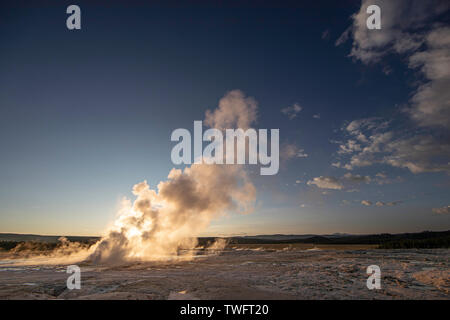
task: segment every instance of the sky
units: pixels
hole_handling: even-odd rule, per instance
[[[320,1],[309,2],[180,2],[169,5],[161,2],[124,1],[75,1],[81,9],[81,30],[68,30],[66,9],[72,1],[43,1],[39,4],[20,1],[2,2],[0,10],[0,208],[0,232],[77,235],[100,235],[114,218],[123,197],[133,199],[132,186],[145,180],[153,188],[166,179],[172,168],[183,168],[171,162],[171,133],[179,127],[193,131],[193,121],[205,119],[206,110],[213,110],[235,89],[245,98],[251,97],[258,106],[253,128],[280,129],[280,170],[275,176],[260,176],[254,166],[247,168],[257,192],[255,210],[248,214],[229,213],[214,220],[202,235],[302,234],[408,232],[450,229],[450,41],[449,4],[445,1]],[[368,4],[378,4],[381,9],[381,30],[369,30],[366,26]]]

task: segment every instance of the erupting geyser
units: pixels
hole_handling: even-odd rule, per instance
[[[252,211],[255,198],[255,189],[241,165],[217,165],[195,164],[183,170],[172,169],[167,180],[158,184],[157,191],[151,189],[146,181],[136,184],[133,188],[133,193],[137,197],[133,204],[128,200],[124,200],[118,217],[114,224],[104,237],[95,246],[93,252],[88,259],[94,262],[109,263],[118,263],[126,261],[138,261],[184,259],[192,258],[192,250],[197,244],[196,236],[207,227],[212,219],[230,211],[245,213]]]

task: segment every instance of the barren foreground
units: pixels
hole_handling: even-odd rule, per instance
[[[68,290],[66,286],[67,277],[66,266],[5,266],[6,261],[0,261],[0,299],[450,299],[450,271],[449,264],[450,250],[445,249],[425,250],[402,250],[348,249],[342,250],[320,249],[306,250],[299,248],[292,247],[278,250],[271,248],[240,248],[228,249],[220,254],[201,256],[192,261],[168,263],[142,263],[115,267],[94,265],[81,263],[81,289]],[[367,275],[366,268],[370,265],[378,265],[381,269],[381,290],[369,290],[366,286]]]

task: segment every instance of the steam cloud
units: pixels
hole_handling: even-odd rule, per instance
[[[120,215],[107,235],[100,240],[90,258],[93,262],[112,263],[137,260],[141,261],[152,260],[188,259],[192,258],[192,250],[197,244],[196,236],[208,226],[211,220],[229,211],[237,211],[243,213],[250,213],[255,197],[255,188],[249,181],[245,172],[241,166],[229,165],[215,165],[195,164],[183,171],[176,169],[172,169],[167,180],[158,184],[158,191],[152,190],[146,181],[136,184],[132,189],[137,198],[132,205],[130,201],[124,201]],[[220,244],[215,244],[214,249]]]

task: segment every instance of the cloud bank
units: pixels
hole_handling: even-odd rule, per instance
[[[450,8],[450,2],[443,0],[424,1],[420,0],[363,0],[358,12],[352,16],[353,24],[335,41],[338,46],[351,39],[352,47],[349,56],[367,65],[378,63],[386,56],[391,54],[404,56],[408,68],[417,71],[418,80],[408,106],[403,110],[413,124],[408,130],[397,131],[389,128],[390,122],[379,118],[369,118],[352,121],[345,129],[352,136],[345,143],[341,144],[338,151],[338,155],[352,155],[347,163],[335,162],[334,166],[351,170],[357,167],[369,166],[375,164],[386,164],[394,167],[405,168],[414,173],[433,172],[450,172],[450,131],[450,61],[450,27],[443,22]],[[367,5],[377,4],[381,8],[382,30],[369,30],[366,26],[367,15],[366,11]],[[389,74],[391,70],[389,66],[384,66],[385,73]]]

